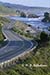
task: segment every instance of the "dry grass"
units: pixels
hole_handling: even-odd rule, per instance
[[[20,21],[18,21],[15,23],[15,27],[19,29],[24,30],[28,27],[28,25]]]

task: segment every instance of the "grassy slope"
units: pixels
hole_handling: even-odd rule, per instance
[[[16,11],[13,9],[0,5],[0,14],[16,14]]]
[[[25,29],[27,29],[28,25],[22,22],[18,21],[15,23],[15,25],[13,29],[14,33],[15,32],[28,38],[33,38],[33,35],[29,34],[31,33],[27,33],[26,34]]]

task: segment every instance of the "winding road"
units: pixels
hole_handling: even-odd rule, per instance
[[[12,22],[8,24],[6,24],[3,26],[2,31],[4,35],[8,41],[8,43],[5,47],[1,48],[0,49],[0,63],[7,61],[18,56],[19,55],[20,55],[25,52],[29,51],[36,46],[36,43],[35,42],[31,42],[31,41],[24,38],[19,35],[14,33],[10,28],[13,27],[14,23],[14,21],[10,21]]]

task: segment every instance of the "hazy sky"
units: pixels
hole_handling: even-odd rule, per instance
[[[0,0],[0,1],[5,2],[7,2],[15,4],[20,4],[30,6],[35,6],[46,7],[50,7],[50,0]]]

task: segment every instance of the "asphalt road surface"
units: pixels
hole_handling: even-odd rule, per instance
[[[11,32],[13,31],[9,29],[12,27],[13,27],[14,23],[12,20],[11,23],[7,24],[6,23],[2,29],[2,31],[4,35],[8,41],[8,44],[4,47],[0,49],[0,63],[11,59],[12,58],[17,56],[23,53],[23,52],[31,50],[35,45],[36,45],[34,41],[32,44],[32,42],[26,39],[25,39],[19,35],[14,33],[15,32]]]

